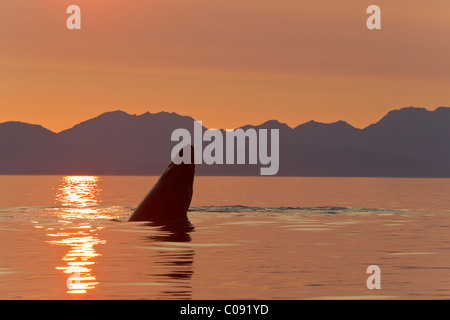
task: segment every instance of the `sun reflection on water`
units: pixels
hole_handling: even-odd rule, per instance
[[[98,226],[94,227],[91,222],[79,222],[78,219],[94,219],[98,218],[98,208],[96,207],[100,202],[100,190],[98,186],[99,177],[93,176],[68,176],[63,178],[56,194],[56,202],[62,208],[58,211],[58,215],[62,220],[57,221],[63,225],[56,230],[53,228],[47,228],[51,232],[46,235],[56,240],[46,241],[54,245],[70,247],[69,251],[63,256],[62,260],[64,264],[55,268],[62,271],[69,276],[67,280],[67,293],[74,294],[82,294],[94,288],[99,284],[92,272],[92,269],[96,262],[92,260],[100,255],[93,246],[107,242],[99,238],[97,233],[105,227]]]
[[[96,214],[95,206],[100,205],[100,193],[101,191],[98,186],[99,177],[95,176],[67,176],[62,178],[61,184],[57,191],[56,198],[56,203],[64,208],[64,218],[86,218],[86,216]]]

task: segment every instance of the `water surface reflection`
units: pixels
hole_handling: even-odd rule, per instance
[[[70,248],[66,254],[62,258],[63,263],[55,268],[61,270],[68,275],[67,281],[68,293],[86,293],[87,290],[94,289],[98,283],[95,276],[92,272],[95,263],[94,258],[100,255],[94,247],[99,244],[103,244],[106,242],[98,237],[98,231],[104,227],[94,227],[90,224],[86,223],[82,223],[70,226],[70,222],[60,221],[66,223],[67,227],[62,227],[54,233],[48,233],[47,235],[55,239],[46,242],[54,245],[67,246]]]
[[[67,282],[67,293],[76,294],[82,294],[96,287],[99,283],[93,273],[93,267],[95,264],[94,258],[100,255],[94,247],[100,244],[104,244],[106,241],[99,238],[99,231],[103,229],[103,226],[94,226],[89,222],[81,222],[87,219],[98,218],[99,211],[96,206],[100,203],[100,190],[98,186],[99,177],[93,176],[68,176],[62,178],[55,197],[56,202],[61,208],[58,212],[58,217],[62,219],[57,221],[63,225],[58,228],[49,228],[50,232],[47,235],[55,240],[46,241],[52,245],[64,246],[68,246],[69,250],[62,258],[63,263],[55,268],[61,270],[68,275]]]
[[[47,243],[68,248],[61,260],[63,261],[54,268],[61,271],[66,275],[67,293],[72,294],[85,294],[97,288],[100,282],[94,272],[98,257],[102,255],[99,251],[100,245],[105,244],[108,231],[102,231],[109,224],[104,223],[112,218],[111,207],[101,206],[101,191],[99,187],[100,177],[92,176],[68,176],[61,178],[60,183],[56,191],[55,198],[58,220],[56,226],[46,229],[49,239]],[[141,227],[145,228],[142,239],[151,250],[151,254],[146,257],[137,256],[138,261],[149,259],[149,272],[145,275],[151,279],[145,283],[155,283],[156,297],[164,299],[189,299],[193,296],[190,281],[193,275],[193,263],[195,252],[193,247],[189,245],[194,227],[188,222],[181,222],[162,225],[151,223]],[[109,256],[102,258],[102,266],[97,267],[100,273],[105,269],[109,270],[108,262]],[[121,225],[124,230],[133,230],[134,225]],[[111,283],[108,278],[102,280],[107,289]],[[122,241],[128,245],[132,240],[127,236]],[[114,250],[122,250],[121,243]],[[106,246],[103,250],[112,249]],[[122,274],[125,270],[119,270]],[[97,289],[95,294],[99,294]],[[125,250],[134,250],[129,248]]]
[[[191,238],[190,233],[195,230],[190,221],[183,222],[161,225],[149,224],[149,225],[158,227],[158,233],[146,237],[146,239],[154,245],[157,252],[156,260],[155,264],[156,270],[160,269],[162,271],[151,274],[161,282],[169,284],[168,288],[160,293],[161,298],[182,299],[192,299],[192,289],[190,282],[193,275],[193,264],[195,252],[193,248],[182,244],[191,242]]]
[[[69,219],[74,218],[81,218],[79,219],[87,218],[97,213],[96,207],[101,203],[100,196],[101,190],[98,186],[100,178],[96,176],[66,176],[61,179],[55,198],[56,204],[63,208],[59,214],[61,218]]]

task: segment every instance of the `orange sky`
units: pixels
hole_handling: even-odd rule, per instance
[[[192,116],[208,127],[232,128],[249,123],[258,124],[270,119],[277,119],[292,126],[314,119],[323,122],[345,120],[357,127],[364,127],[378,120],[390,109],[412,106],[434,109],[439,106],[450,106],[450,0],[373,1],[337,0],[35,0],[1,0],[0,8],[0,122],[15,120],[40,124],[56,132],[104,112],[120,109],[133,114],[163,110]],[[380,5],[382,12],[382,30],[371,31],[366,28],[366,8],[372,4]],[[82,12],[82,30],[67,30],[66,25],[66,8],[72,4],[80,5]]]

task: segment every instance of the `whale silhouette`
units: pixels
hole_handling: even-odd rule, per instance
[[[183,162],[177,165],[171,162],[159,179],[133,213],[130,217],[128,221],[148,221],[158,223],[165,223],[181,221],[188,221],[187,213],[192,199],[193,191],[193,185],[195,172],[194,155],[194,150],[192,146],[187,145],[179,152],[178,157],[183,158],[183,150],[188,150],[185,148],[190,148],[191,154],[191,163],[187,164]]]

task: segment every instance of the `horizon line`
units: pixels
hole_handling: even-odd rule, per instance
[[[389,111],[381,118],[377,121],[370,124],[363,128],[359,128],[354,126],[346,121],[341,119],[333,122],[323,122],[317,121],[313,119],[302,123],[294,127],[289,126],[287,123],[281,122],[276,119],[270,119],[263,122],[259,124],[247,124],[231,129],[232,128],[222,129],[224,128],[216,129],[209,129],[212,130],[233,130],[241,128],[248,126],[254,126],[252,127],[260,126],[269,122],[274,121],[278,122],[279,124],[283,125],[292,130],[297,128],[302,125],[309,123],[313,123],[326,125],[330,125],[342,122],[347,124],[353,128],[360,130],[364,130],[374,124],[380,121],[387,115],[392,112],[408,109],[424,110],[428,112],[434,112],[440,109],[450,109],[450,107],[443,106],[435,107],[434,111],[424,107],[417,107],[411,106],[409,107],[405,107],[398,109],[393,109]],[[118,110],[106,111],[96,116],[80,122],[66,129],[57,132],[49,129],[40,124],[21,121],[19,120],[10,120],[2,122],[0,124],[1,125],[8,123],[17,123],[36,126],[39,126],[53,133],[58,134],[64,131],[69,130],[83,123],[97,118],[103,115],[108,114],[121,112],[126,114],[130,116],[139,117],[143,116],[147,114],[151,115],[166,114],[171,114],[176,115],[182,117],[187,117],[191,118],[195,121],[199,121],[203,122],[202,120],[198,120],[189,115],[183,115],[175,112],[165,111],[161,111],[154,113],[147,111],[141,114],[132,114],[120,109],[116,109]]]

